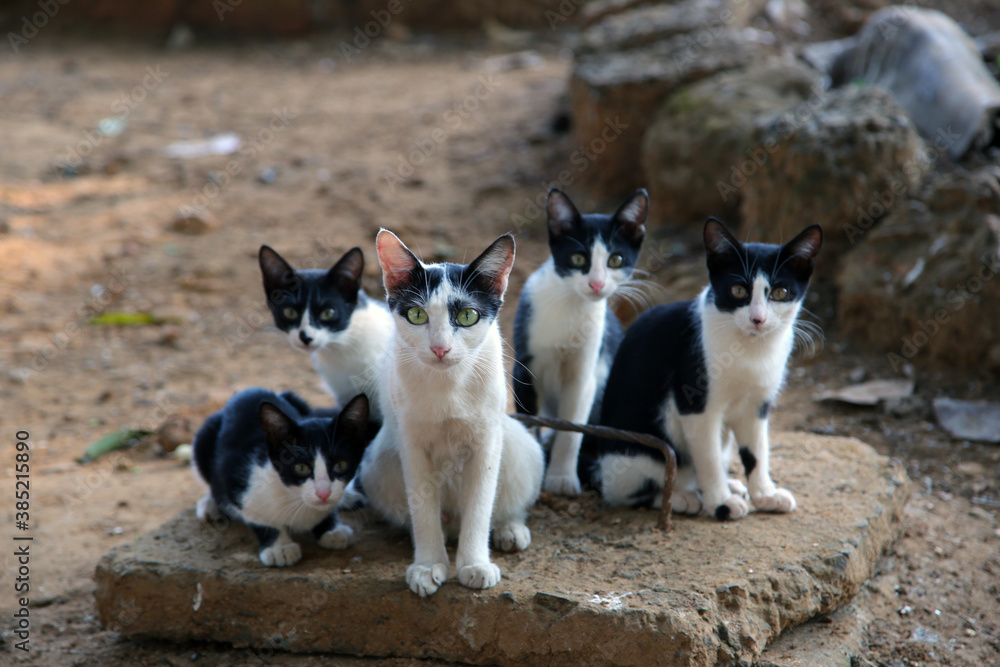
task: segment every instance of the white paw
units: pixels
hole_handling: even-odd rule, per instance
[[[749,511],[749,503],[741,497],[736,495],[733,495],[728,498],[723,500],[721,504],[717,505],[713,511],[713,515],[720,520],[732,520],[741,518],[747,515]]]
[[[501,581],[501,572],[499,567],[492,563],[487,562],[481,564],[467,565],[459,569],[458,574],[459,583],[467,587],[481,589],[493,587]]]
[[[527,526],[522,523],[509,523],[494,529],[492,541],[494,548],[500,551],[508,553],[526,550],[531,542],[531,533]]]
[[[544,481],[544,490],[557,495],[570,496],[577,496],[581,494],[581,484],[575,473],[570,475],[559,475],[547,474]]]
[[[213,497],[208,493],[197,501],[196,508],[196,514],[199,520],[203,522],[215,521],[221,518],[221,513]]]
[[[318,540],[319,545],[324,548],[338,550],[345,549],[355,543],[356,540],[354,532],[351,527],[344,524],[340,524],[332,530],[325,533]]]
[[[739,496],[749,503],[750,497],[747,488],[740,480],[732,478],[728,479],[728,488],[733,495]]]
[[[757,510],[765,512],[772,512],[785,513],[793,511],[796,507],[796,502],[794,496],[786,489],[780,488],[775,490],[772,494],[761,494],[753,499],[753,504]]]
[[[262,563],[267,566],[285,567],[293,565],[301,560],[302,554],[300,545],[294,542],[286,542],[284,543],[277,543],[265,548],[260,551],[259,556]]]
[[[698,514],[702,508],[701,495],[696,491],[685,491],[677,492],[675,491],[671,496],[670,502],[672,511],[679,514],[687,514],[691,515]]]
[[[435,593],[448,577],[448,565],[444,563],[437,563],[429,567],[414,563],[408,567],[406,574],[406,581],[411,591],[422,597],[426,597]]]

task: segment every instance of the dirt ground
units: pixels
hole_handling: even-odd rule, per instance
[[[564,130],[569,54],[555,44],[537,43],[535,56],[510,59],[501,47],[476,37],[439,39],[383,37],[349,63],[332,37],[307,41],[207,44],[174,53],[144,44],[38,40],[18,56],[0,59],[0,389],[4,489],[13,489],[15,432],[31,434],[31,648],[27,657],[13,648],[13,560],[4,555],[0,653],[40,665],[228,665],[246,662],[241,652],[215,645],[124,641],[99,627],[93,614],[93,567],[103,552],[139,536],[195,502],[200,490],[184,463],[160,456],[149,442],[82,467],[74,461],[90,442],[122,426],[160,426],[170,415],[193,428],[237,389],[254,385],[296,390],[315,403],[329,402],[306,357],[292,350],[269,324],[255,258],[261,243],[272,245],[298,266],[326,267],[354,244],[366,249],[368,293],[381,293],[370,247],[378,227],[390,228],[429,259],[469,259],[502,233],[560,170],[600,170],[600,158],[583,166],[569,161],[576,147]],[[999,398],[997,379],[917,373],[917,397],[880,409],[854,409],[814,403],[813,393],[862,377],[892,377],[884,357],[860,353],[838,339],[829,310],[821,301],[813,306],[828,335],[815,358],[796,357],[788,389],[775,412],[774,427],[856,436],[905,463],[919,488],[908,509],[905,535],[885,559],[866,596],[874,617],[865,659],[876,665],[994,665],[1000,654],[1000,532],[996,519],[1000,448],[950,440],[933,421],[927,400],[935,395]],[[648,243],[650,277],[663,287],[654,300],[687,298],[704,276],[695,230],[657,230]],[[225,132],[240,134],[245,149],[233,155],[185,159],[164,157],[167,144]],[[539,220],[520,229],[511,295],[546,255],[544,225]],[[100,310],[156,314],[168,322],[151,326],[99,327],[87,323]],[[582,184],[568,187],[581,207],[612,208],[616,202],[592,200]],[[201,205],[200,223],[177,224],[178,207]],[[328,664],[315,657],[278,655],[272,664]],[[2,508],[6,526],[14,526],[15,507],[9,490]],[[502,319],[508,336],[514,312],[512,297]],[[94,131],[102,126],[122,130],[110,137]],[[407,174],[404,182],[385,178],[386,171]]]

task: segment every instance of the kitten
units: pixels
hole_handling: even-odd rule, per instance
[[[259,387],[238,392],[198,430],[193,443],[193,469],[208,491],[197,503],[197,515],[203,522],[224,516],[247,523],[260,543],[259,559],[266,566],[290,566],[301,560],[301,549],[289,533],[311,531],[322,547],[342,550],[354,541],[351,527],[339,523],[335,509],[349,480],[353,477],[367,444],[368,398],[362,394],[349,401],[336,417],[324,417],[330,410],[311,410],[307,403],[292,392],[275,393]]]
[[[581,215],[563,192],[552,187],[547,200],[550,259],[528,278],[521,294],[514,326],[515,361],[513,379],[516,406],[523,412],[560,418],[585,424],[591,414],[599,415],[604,386],[614,355],[624,335],[621,323],[608,305],[608,297],[631,278],[643,242],[649,202],[645,189],[632,194],[613,215]],[[583,435],[564,431],[555,432],[544,488],[556,494],[577,495],[581,492],[576,466]]]
[[[671,442],[677,454],[678,472],[671,502],[674,512],[694,514],[703,508],[719,519],[736,519],[748,514],[746,490],[741,482],[726,477],[735,439],[749,485],[749,498],[758,511],[789,512],[797,506],[791,492],[774,486],[769,471],[768,412],[784,381],[787,363],[797,335],[810,331],[811,323],[797,322],[823,236],[820,226],[812,224],[785,245],[740,242],[718,221],[710,218],[703,230],[710,284],[695,300],[659,306],[645,313],[629,328],[609,375],[600,421],[603,425],[657,435]],[[597,451],[592,482],[611,505],[658,505],[662,504],[663,456],[635,445],[586,438],[584,451]]]
[[[541,447],[521,424],[505,415],[507,400],[500,331],[496,319],[503,300],[516,250],[512,235],[502,236],[470,264],[423,264],[392,233],[382,229],[377,238],[377,248],[394,328],[380,382],[385,422],[365,456],[358,474],[372,506],[396,525],[410,525],[415,549],[414,563],[407,569],[406,580],[411,590],[422,597],[433,594],[448,577],[449,565],[442,523],[447,521],[450,534],[459,526],[456,564],[459,583],[472,588],[489,588],[500,582],[500,569],[489,558],[490,531],[494,547],[504,551],[524,550],[530,545],[531,534],[525,523],[528,508],[539,495],[544,465]]]
[[[259,260],[267,302],[276,326],[287,334],[291,347],[309,353],[315,368],[340,405],[363,392],[370,397],[373,422],[381,422],[381,415],[377,397],[378,369],[385,352],[392,329],[392,321],[385,304],[369,298],[361,287],[364,259],[361,249],[356,247],[348,251],[329,271],[313,270],[297,271],[272,249],[265,245],[260,248]]]

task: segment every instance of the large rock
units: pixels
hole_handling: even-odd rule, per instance
[[[742,70],[720,73],[708,79],[679,89],[671,95],[657,113],[644,138],[642,150],[642,167],[652,200],[656,203],[654,214],[663,222],[703,221],[708,214],[734,220],[738,213],[739,199],[728,185],[733,173],[738,173],[745,161],[754,162],[755,154],[766,156],[767,152],[753,142],[758,121],[801,104],[810,97],[822,94],[820,73],[793,61],[773,60]]]
[[[901,514],[910,489],[904,473],[858,440],[795,433],[774,435],[775,478],[796,493],[800,507],[790,515],[753,514],[737,522],[721,523],[709,518],[677,518],[674,531],[666,535],[655,530],[655,512],[601,509],[590,496],[574,501],[552,498],[532,510],[533,544],[522,554],[496,557],[505,577],[493,590],[472,591],[451,580],[434,596],[422,600],[408,590],[402,578],[413,552],[407,535],[365,520],[359,545],[340,553],[307,546],[302,563],[287,569],[266,568],[257,561],[251,535],[241,526],[224,529],[202,526],[188,510],[157,531],[104,556],[97,568],[97,608],[102,623],[126,636],[219,641],[256,649],[441,659],[476,664],[515,665],[648,665],[662,660],[675,665],[715,665],[754,660],[785,629],[844,605],[871,575],[878,557],[899,534]]]
[[[914,126],[888,93],[876,88],[850,86],[812,99],[764,124],[755,135],[754,144],[764,150],[760,160],[743,162],[719,191],[742,196],[740,210],[744,229],[756,236],[787,239],[812,222],[824,226],[824,255],[829,255],[849,245],[851,224],[869,214],[880,215],[897,205],[918,188],[937,154],[922,141]]]
[[[884,352],[896,371],[908,363],[927,368],[955,368],[1000,373],[1000,216],[1000,200],[993,168],[979,172],[938,175],[919,199],[907,200],[882,219],[864,218],[849,227],[855,247],[843,259],[837,279],[840,329],[864,349]]]

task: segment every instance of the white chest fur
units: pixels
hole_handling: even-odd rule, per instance
[[[247,489],[240,502],[242,506],[238,511],[246,522],[276,528],[287,527],[296,531],[305,531],[314,527],[332,511],[334,504],[321,508],[313,507],[303,502],[303,491],[301,487],[288,487],[284,485],[273,466],[269,463],[264,466],[256,466],[252,468]],[[338,481],[339,488],[333,489],[332,497],[336,498],[343,493],[343,482]]]

